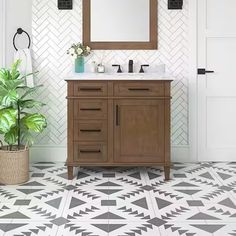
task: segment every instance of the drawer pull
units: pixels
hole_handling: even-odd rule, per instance
[[[147,88],[128,88],[129,91],[148,91],[151,89]]]
[[[100,91],[103,89],[99,88],[80,88],[80,91]]]
[[[120,116],[119,111],[119,107],[120,106],[116,105],[116,126],[119,126],[120,124],[120,119],[119,114]]]
[[[101,151],[99,150],[80,150],[80,153],[101,153]]]
[[[101,111],[101,108],[82,108],[79,110],[84,111]]]
[[[101,132],[101,129],[90,129],[92,130],[84,129],[80,129],[81,132]]]

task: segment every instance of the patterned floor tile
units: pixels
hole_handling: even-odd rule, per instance
[[[91,220],[88,222],[83,221],[81,222],[77,220],[78,221],[72,221],[60,227],[59,228],[57,232],[57,236],[74,235],[79,235],[103,236],[108,236],[109,230],[109,224],[108,220]]]
[[[8,236],[25,235],[34,235],[45,236],[45,235],[56,236],[57,234],[58,228],[59,227],[55,225],[48,221],[43,222],[20,220],[14,220],[9,224],[10,223],[0,221],[0,235]]]
[[[156,218],[152,218],[154,219],[147,220],[146,222],[138,221],[131,221],[133,222],[127,221],[118,221],[110,220],[108,224],[112,226],[109,233],[109,236],[127,236],[132,235],[153,236],[157,236],[161,235],[160,232],[160,228],[164,226],[162,226],[163,222],[162,221]]]
[[[174,163],[171,170],[172,179],[168,181],[163,181],[163,170],[158,167],[120,167],[114,168],[92,167],[84,167],[76,170],[76,177],[72,180],[67,181],[67,169],[63,163],[54,163],[41,162],[32,164],[30,168],[30,181],[24,184],[13,186],[0,185],[0,235],[8,236],[17,235],[38,235],[63,236],[67,235],[92,236],[173,236],[177,235],[190,236],[196,235],[203,236],[212,235],[216,236],[229,235],[236,235],[236,163],[218,163],[214,162],[200,163]]]
[[[108,196],[103,196],[103,194],[99,192],[95,191],[91,191],[86,189],[87,190],[81,190],[78,192],[70,192],[68,195],[62,216],[66,218],[71,220],[82,221],[87,221],[95,218],[107,212],[108,212],[108,206],[103,206],[101,201],[108,200]]]
[[[226,234],[222,234],[222,232],[226,232],[223,230],[225,225],[223,224],[214,224],[216,223],[207,224],[203,222],[197,222],[191,221],[190,223],[182,222],[174,222],[165,224],[164,227],[160,227],[161,236],[177,236],[181,235],[192,236],[212,236],[214,232],[220,231],[222,235],[228,235]]]

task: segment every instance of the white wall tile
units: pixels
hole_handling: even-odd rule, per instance
[[[66,88],[65,76],[70,73],[73,68],[73,63],[65,52],[72,43],[82,41],[82,0],[74,0],[74,6],[73,10],[67,11],[60,11],[57,7],[57,1],[53,0],[33,0],[32,13],[33,54],[33,62],[35,70],[40,71],[37,77],[37,84],[45,84],[42,92],[38,94],[43,101],[48,104],[44,109],[49,123],[47,130],[39,136],[36,144],[47,145],[65,145],[67,136],[66,129]],[[154,51],[134,50],[96,51],[90,56],[86,58],[87,64],[94,60],[98,62],[103,55],[103,61],[108,68],[115,62],[127,66],[129,59],[133,59],[136,64],[143,63],[147,63],[153,66],[161,64],[166,64],[167,71],[173,74],[177,79],[172,86],[172,145],[188,145],[188,39],[188,0],[184,0],[184,9],[181,11],[177,10],[171,11],[167,10],[167,0],[158,0],[158,16],[158,33],[159,49]]]

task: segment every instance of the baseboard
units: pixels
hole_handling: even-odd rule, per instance
[[[65,162],[66,160],[67,154],[67,150],[66,146],[61,146],[57,145],[59,146],[34,146],[30,148],[30,162]]]
[[[172,162],[196,162],[196,160],[192,159],[190,153],[190,147],[187,145],[183,145],[179,146],[175,145],[171,147],[171,156]]]
[[[65,162],[66,160],[67,154],[67,150],[66,146],[35,146],[30,149],[30,161],[33,162],[43,162],[47,161],[58,162]],[[172,151],[171,149],[172,155],[172,161],[175,162],[194,162],[194,160],[191,160],[189,153],[189,146],[172,146]]]

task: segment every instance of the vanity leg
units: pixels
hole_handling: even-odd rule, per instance
[[[73,178],[73,166],[69,166],[67,167],[68,173],[68,180],[72,180]]]
[[[170,180],[170,166],[164,166],[164,170],[165,180],[166,181]]]

